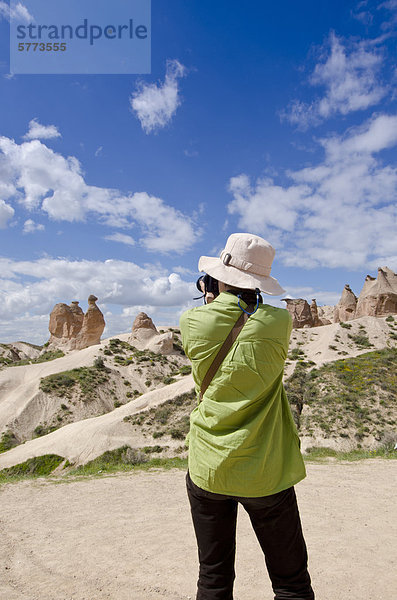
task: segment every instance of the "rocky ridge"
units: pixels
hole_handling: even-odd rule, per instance
[[[286,307],[292,316],[293,328],[316,327],[328,324],[348,321],[362,317],[369,316],[379,317],[397,314],[397,274],[387,267],[378,267],[377,279],[367,274],[361,294],[357,297],[346,283],[338,304],[333,308],[332,315],[322,307],[318,307],[314,298],[310,306],[306,300],[301,298],[297,299],[285,298]]]

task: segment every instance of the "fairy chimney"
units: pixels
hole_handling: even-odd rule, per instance
[[[334,310],[334,323],[342,322],[351,320],[355,318],[356,316],[357,298],[353,292],[348,284],[346,284],[343,291],[340,299]]]
[[[382,267],[378,269],[378,274],[376,279],[367,274],[363,288],[358,299],[356,311],[356,318],[363,316],[385,316],[397,313],[397,274],[387,267]]]
[[[65,350],[81,349],[99,343],[105,326],[104,318],[102,313],[96,305],[97,298],[92,295],[88,298],[89,305],[86,315],[81,308],[78,301],[73,301],[69,306],[61,302],[55,306],[50,315],[49,328],[50,333],[49,348],[57,348]]]
[[[151,318],[146,313],[142,312],[138,314],[133,323],[131,336],[129,338],[128,342],[141,350],[145,349],[160,354],[170,354],[174,352],[173,343],[173,332],[169,331],[160,335]]]
[[[81,349],[92,345],[99,344],[101,336],[105,327],[105,321],[102,313],[95,303],[98,299],[95,295],[90,295],[88,299],[88,308],[83,320],[82,328],[77,338],[76,345],[76,349]]]
[[[304,299],[282,299],[286,304],[286,308],[290,314],[292,318],[292,324],[293,328],[312,327],[314,323],[312,314],[308,302]]]

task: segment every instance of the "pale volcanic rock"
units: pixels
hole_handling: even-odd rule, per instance
[[[135,319],[132,328],[132,332],[142,329],[148,329],[152,330],[157,333],[159,333],[158,332],[152,320],[146,313],[142,312],[140,312]]]
[[[313,326],[315,327],[320,326],[324,324],[320,318],[317,304],[315,299],[312,299],[312,301],[310,307],[310,311],[312,316],[313,322]]]
[[[102,313],[96,304],[97,297],[90,295],[88,299],[89,306],[86,315],[78,305],[78,301],[73,301],[70,306],[63,303],[56,304],[50,315],[49,329],[51,334],[49,342],[49,349],[57,348],[64,350],[69,350],[82,349],[92,345],[99,344],[105,325],[105,321]]]
[[[51,334],[50,343],[59,339],[67,339],[71,337],[71,333],[74,316],[68,305],[64,303],[57,303],[50,314],[49,326],[49,330]]]
[[[88,299],[89,306],[85,315],[84,316],[81,330],[77,336],[75,348],[78,349],[82,349],[100,343],[101,336],[105,327],[105,321],[102,313],[96,304],[98,298],[91,294]]]
[[[387,267],[378,268],[378,273],[377,280],[367,274],[363,288],[358,299],[356,311],[356,318],[363,316],[385,316],[397,313],[397,274]]]
[[[84,319],[84,313],[80,306],[78,301],[72,301],[69,307],[73,315],[73,321],[70,333],[73,338],[78,335],[82,328]]]
[[[323,325],[327,325],[333,323],[334,306],[325,305],[323,306],[318,306],[318,315],[321,323],[319,324]]]
[[[313,327],[313,317],[308,302],[304,299],[283,299],[284,302],[286,302],[286,307],[292,318],[292,324],[293,328],[301,328],[305,326],[309,327]]]
[[[5,344],[0,344],[0,365],[3,363],[7,364],[18,362],[22,360],[28,360],[35,359],[39,357],[41,352],[41,347],[32,345],[28,343],[22,342],[15,342],[11,343]]]
[[[146,349],[158,354],[171,354],[173,351],[173,342],[174,344],[173,332],[169,331],[161,335],[156,328],[151,318],[145,313],[141,312],[137,316],[134,321],[132,328],[132,333],[128,341],[132,345],[136,346],[140,350]]]
[[[167,355],[172,354],[174,350],[173,346],[174,340],[173,332],[170,331],[163,334],[159,334],[151,338],[147,344],[146,349],[151,351],[157,354],[163,354]]]
[[[334,310],[334,322],[343,322],[348,321],[355,318],[356,314],[357,298],[353,292],[348,284],[346,284],[343,291],[340,299]]]

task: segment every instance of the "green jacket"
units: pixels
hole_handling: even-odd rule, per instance
[[[198,487],[215,493],[245,497],[258,497],[273,494],[288,488],[303,479],[306,475],[298,436],[282,382],[284,366],[292,327],[289,312],[261,303],[256,313],[249,318],[231,349],[219,368],[205,393],[202,402],[191,412],[189,439],[189,472],[192,480]],[[241,313],[237,297],[229,293],[222,293],[210,304],[191,309],[181,315],[180,325],[184,349],[192,364],[193,376],[198,394],[203,379],[215,356]]]

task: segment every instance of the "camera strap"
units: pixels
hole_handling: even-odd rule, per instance
[[[249,317],[248,312],[242,312],[224,342],[214,359],[203,379],[200,390],[199,399],[201,401],[216,372],[231,348]],[[248,307],[249,311],[251,311],[252,307]]]

